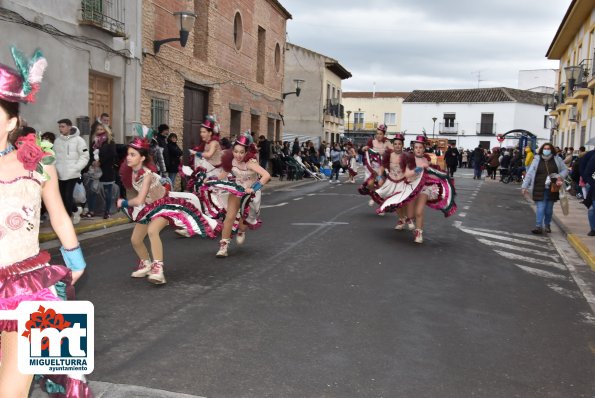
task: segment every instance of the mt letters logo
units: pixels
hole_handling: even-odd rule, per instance
[[[88,374],[92,372],[94,367],[94,308],[92,303],[87,301],[52,301],[40,302],[21,302],[18,308],[19,358],[19,370],[26,374]]]

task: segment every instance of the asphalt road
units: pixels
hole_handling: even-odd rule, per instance
[[[231,245],[228,259],[216,259],[217,241],[180,238],[170,231],[164,232],[166,285],[158,287],[128,276],[137,261],[129,244],[130,231],[123,231],[83,242],[89,270],[78,286],[78,298],[94,302],[96,318],[96,365],[91,380],[139,386],[208,397],[593,397],[595,390],[595,318],[550,239],[530,236],[535,214],[522,199],[517,186],[457,178],[459,214],[448,219],[428,208],[424,245],[415,244],[410,232],[393,231],[394,216],[378,217],[356,190],[357,185],[317,183],[270,193],[264,197],[263,228],[249,232],[244,246]]]

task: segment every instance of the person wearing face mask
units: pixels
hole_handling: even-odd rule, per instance
[[[559,200],[559,195],[558,190],[563,188],[563,180],[568,174],[568,170],[562,159],[554,155],[552,144],[548,142],[542,145],[527,171],[525,178],[523,182],[521,191],[524,196],[530,194],[536,205],[536,226],[531,232],[535,234],[543,234],[544,231],[550,234],[551,230],[550,225],[552,220],[554,203]]]

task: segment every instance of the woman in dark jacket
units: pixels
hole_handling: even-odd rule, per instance
[[[167,157],[168,161],[166,167],[169,179],[171,180],[172,186],[172,190],[175,185],[175,181],[181,161],[181,156],[184,154],[177,144],[177,135],[174,133],[170,133],[167,138],[167,145],[166,150],[169,152]]]
[[[559,198],[558,189],[564,189],[563,180],[568,175],[568,171],[562,159],[557,156],[553,153],[553,147],[551,143],[546,143],[542,145],[526,173],[522,186],[522,195],[530,194],[536,205],[536,228],[530,231],[535,234],[542,234],[545,226],[545,232],[551,232],[550,226],[553,214],[553,208],[554,204]]]
[[[116,176],[114,165],[116,164],[118,158],[115,144],[112,133],[109,127],[104,125],[98,125],[93,140],[93,162],[89,171],[100,169],[102,173],[97,184],[96,180],[91,182],[91,188],[89,191],[88,212],[82,216],[89,218],[94,217],[96,200],[100,192],[103,191],[104,199],[104,219],[110,218],[110,210],[112,205],[113,187],[115,182]],[[95,182],[98,186],[94,187]]]

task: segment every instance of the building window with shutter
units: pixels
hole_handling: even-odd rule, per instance
[[[151,123],[152,127],[156,129],[159,125],[164,124],[168,124],[169,120],[169,101],[164,99],[152,98],[151,101]]]
[[[456,114],[454,113],[444,113],[444,127],[449,128],[453,128],[455,125]]]
[[[384,124],[387,125],[395,125],[396,123],[396,113],[384,113]]]

